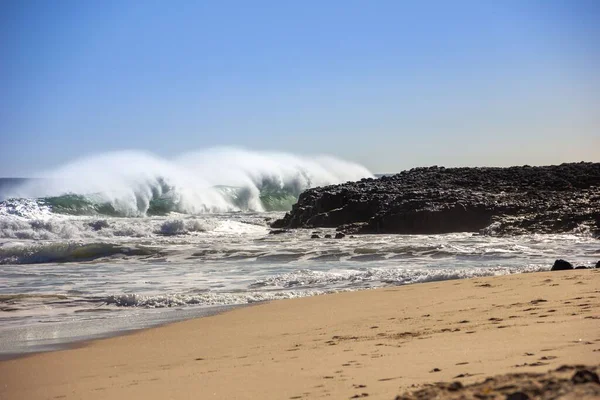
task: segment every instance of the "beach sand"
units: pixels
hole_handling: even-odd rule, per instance
[[[459,381],[464,384],[479,382],[492,375],[521,372],[543,372],[567,364],[600,364],[600,269],[521,274],[508,276],[436,282],[271,302],[233,310],[219,315],[191,320],[89,343],[77,348],[28,356],[0,362],[0,399],[209,399],[308,399],[326,397],[337,399],[366,397],[392,400],[396,395],[421,388],[425,383]]]

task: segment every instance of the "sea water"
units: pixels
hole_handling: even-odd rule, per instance
[[[600,259],[600,244],[584,231],[570,234],[498,237],[464,233],[437,235],[358,235],[335,239],[333,229],[298,230],[277,234],[270,233],[269,223],[281,216],[301,191],[309,187],[358,179],[372,175],[360,166],[329,158],[306,158],[277,154],[221,151],[205,155],[209,160],[189,161],[199,154],[184,156],[181,161],[169,162],[138,154],[112,154],[78,161],[53,172],[50,176],[32,180],[0,180],[0,354],[8,355],[48,349],[73,342],[217,312],[229,307],[266,301],[414,283],[548,270],[557,257],[588,266]],[[133,160],[137,162],[130,171],[119,171]],[[205,167],[220,162],[221,168]]]

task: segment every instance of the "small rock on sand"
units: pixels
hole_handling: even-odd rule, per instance
[[[571,263],[562,259],[556,259],[551,269],[551,271],[569,270],[573,269],[573,267]]]

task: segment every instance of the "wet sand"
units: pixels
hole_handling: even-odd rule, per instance
[[[255,399],[370,398],[393,399],[396,395],[417,389],[428,383],[440,381],[458,381],[465,385],[483,380],[489,376],[508,373],[543,372],[567,364],[598,364],[600,357],[600,270],[573,270],[429,283],[272,302],[234,310],[214,316],[191,320],[89,343],[82,347],[31,356],[0,362],[0,399],[103,399],[107,398],[184,399]]]

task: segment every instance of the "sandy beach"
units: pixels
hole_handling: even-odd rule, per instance
[[[445,281],[271,302],[233,310],[219,315],[187,321],[85,344],[76,348],[41,354],[0,362],[0,399],[104,399],[108,398],[183,399],[266,399],[359,398],[393,399],[397,395],[436,381],[459,381],[464,384],[479,382],[492,375],[520,372],[544,372],[566,364],[600,364],[600,269],[520,274],[498,277]]]

